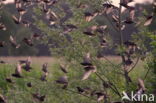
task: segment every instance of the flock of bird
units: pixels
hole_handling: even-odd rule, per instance
[[[53,11],[49,8],[59,2],[58,0],[15,0],[15,6],[17,10],[19,15],[18,17],[14,15],[13,14],[12,18],[15,24],[20,25],[20,24],[26,26],[26,27],[30,27],[31,23],[28,21],[23,19],[23,17],[27,12],[26,8],[28,8],[37,4],[42,6],[42,10],[46,18],[49,22],[50,25],[55,25],[60,19],[60,17]],[[92,21],[94,18],[100,15],[107,14],[107,15],[111,14],[113,22],[116,24],[117,29],[119,29],[119,16],[114,13],[114,12],[118,11],[119,8],[109,3],[104,3],[103,5],[103,9],[100,11],[98,10],[94,12],[85,12],[84,15],[85,21],[88,22]],[[82,77],[82,81],[88,79],[91,74],[96,72],[97,70],[96,66],[91,62],[91,58],[90,53],[88,53],[84,56],[84,60],[81,64],[84,68],[84,73]],[[133,64],[133,60],[132,62],[131,57],[133,55],[135,51],[139,49],[135,43],[133,42],[128,41],[124,42],[124,45],[127,49],[123,56],[124,64],[127,67]],[[32,68],[31,65],[31,59],[30,57],[26,60],[20,60],[17,64],[15,71],[12,75],[13,77],[18,78],[24,78],[21,71],[26,70],[24,71],[30,72]],[[128,10],[129,14],[129,16],[121,23],[130,24],[135,23],[135,7],[128,6],[128,3],[134,1],[132,0],[123,0],[123,2],[119,4],[124,7]],[[97,101],[101,101],[109,97],[108,96],[107,94],[103,92],[93,91],[91,93],[88,91],[92,91],[88,88],[84,88],[78,87],[77,88],[78,93],[82,94],[86,94],[90,93],[91,96],[97,95]],[[106,25],[102,26],[98,26],[94,25],[94,26],[89,27],[84,31],[82,32],[86,35],[91,36],[95,36],[98,34],[95,32],[103,33],[107,29]],[[29,38],[23,38],[23,42],[30,46],[34,45],[33,41],[41,39],[43,37],[40,35],[35,33]],[[61,77],[56,80],[56,83],[61,84],[63,85],[62,89],[66,89],[68,86],[68,78],[66,75]],[[47,77],[49,73],[47,68],[49,64],[45,63],[42,67],[42,75],[40,79],[42,81],[47,81]],[[74,29],[78,29],[78,27],[72,24],[68,24],[64,26],[64,34],[66,34],[74,30]],[[13,47],[17,49],[21,46],[12,35],[10,35],[9,42],[12,46]],[[144,83],[142,79],[138,79],[138,87],[139,87],[138,91],[138,95],[146,90]],[[42,102],[43,101],[45,100],[46,96],[38,93],[35,93],[31,95],[36,99]],[[150,25],[153,19],[153,14],[151,15],[146,17],[146,20],[144,24],[146,26]],[[60,65],[60,69],[63,73],[67,74],[68,73],[67,69],[64,65]],[[107,46],[107,40],[103,37],[101,43],[101,47],[103,47]],[[3,95],[0,95],[0,102],[3,103],[7,103],[7,101]],[[109,88],[112,86],[110,82],[106,82],[103,84],[104,88]],[[88,8],[88,4],[80,4],[76,7],[79,8]],[[5,25],[6,24],[0,23],[0,30],[7,30],[7,29]],[[8,44],[4,41],[0,41],[0,47],[6,47],[4,46]],[[11,83],[15,82],[10,78],[6,78],[7,82]],[[32,87],[32,85],[30,81],[27,85],[28,87]],[[130,83],[131,80],[127,73],[127,77]],[[121,102],[111,102],[114,103],[123,103]],[[66,15],[65,19],[66,18],[70,15]],[[124,28],[124,24],[122,28],[123,30]],[[1,63],[6,63],[2,61],[1,61]]]

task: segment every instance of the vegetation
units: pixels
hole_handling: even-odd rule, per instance
[[[43,61],[40,65],[38,61],[43,59],[37,60],[33,60],[29,57],[24,60],[20,60],[15,63],[1,61],[0,70],[1,77],[0,82],[1,93],[0,98],[4,103],[14,103],[18,102],[23,103],[35,103],[39,102],[48,103],[90,103],[113,103],[120,102],[127,103],[136,101],[121,100],[123,90],[128,94],[130,94],[132,90],[138,96],[145,93],[150,94],[155,94],[156,89],[155,86],[155,69],[156,65],[155,54],[156,42],[155,31],[148,26],[154,21],[155,11],[156,8],[155,1],[151,6],[152,13],[147,11],[146,7],[142,15],[146,15],[145,17],[141,16],[136,17],[137,12],[134,7],[128,6],[129,0],[120,0],[120,7],[113,6],[110,1],[96,0],[80,0],[77,2],[73,0],[48,1],[50,0],[37,1],[25,0],[21,1],[15,0],[16,7],[18,14],[14,15],[12,18],[17,27],[24,25],[29,28],[35,27],[39,30],[38,34],[33,34],[29,36],[23,35],[16,40],[14,36],[10,39],[1,39],[1,47],[3,47],[4,42],[11,43],[8,50],[12,47],[14,51],[19,50],[16,54],[23,53],[24,45],[31,48],[39,42],[48,45],[52,56],[56,58],[56,62],[47,64],[47,61]],[[126,37],[129,36],[124,31],[129,25],[133,25],[136,29],[136,33],[133,33],[128,40]],[[102,53],[106,50],[114,50],[112,58],[109,58]],[[32,18],[31,22],[25,19],[27,13],[31,12]],[[27,30],[24,26],[24,29],[15,33],[17,35],[27,31]],[[122,12],[122,7],[127,8],[123,14]],[[4,30],[4,23],[2,23],[2,30]],[[108,22],[105,23],[99,22],[103,20]],[[116,36],[114,36],[112,32],[115,32]],[[34,64],[33,61],[38,62]]]

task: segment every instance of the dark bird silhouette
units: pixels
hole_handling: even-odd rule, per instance
[[[5,43],[4,41],[0,41],[0,47],[4,47]]]
[[[28,82],[27,85],[27,87],[32,87],[32,83],[30,82]]]
[[[38,93],[34,93],[33,95],[32,93],[33,98],[41,102],[43,102],[44,101],[46,96],[45,95],[41,95]]]
[[[12,79],[8,77],[7,76],[6,81],[9,83],[14,83]]]
[[[27,44],[29,46],[33,46],[34,44],[33,45],[33,40],[25,37],[23,40],[23,42]]]
[[[0,60],[0,64],[6,64],[6,62],[2,60]]]
[[[107,45],[107,41],[106,38],[102,38],[100,45],[102,48],[109,46]]]

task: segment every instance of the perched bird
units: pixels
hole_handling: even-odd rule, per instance
[[[20,47],[20,44],[17,44],[16,40],[11,36],[10,37],[10,42],[12,46],[16,48],[16,49]]]
[[[32,83],[30,82],[28,82],[27,85],[27,87],[32,87]]]
[[[14,75],[13,73],[12,76],[18,78],[22,78],[22,69],[20,64],[18,63],[16,67]]]
[[[43,102],[44,101],[46,96],[45,95],[41,95],[38,93],[34,93],[33,95],[32,93],[33,98],[41,102]]]
[[[30,72],[31,68],[32,70],[31,63],[31,58],[29,56],[25,62],[25,65],[21,67],[23,68],[23,69],[29,72]],[[24,62],[24,61],[23,60],[23,62]]]
[[[9,83],[14,83],[12,79],[8,77],[7,76],[6,81]]]
[[[82,94],[86,91],[80,87],[77,87],[77,91],[81,94]]]
[[[48,75],[48,69],[47,68],[48,64],[46,63],[45,62],[42,66],[42,69],[43,73],[40,79],[43,81],[47,81],[46,78]]]
[[[91,89],[88,87],[84,88],[78,87],[77,88],[78,93],[83,94],[90,94],[91,93]]]
[[[2,60],[0,60],[0,64],[6,64],[6,62]]]
[[[59,79],[55,81],[59,84],[68,84],[68,81],[67,76],[63,76],[59,78],[57,78]]]
[[[49,65],[46,63],[45,62],[42,66],[42,71],[45,73],[49,72],[48,71],[47,66]]]
[[[86,66],[92,66],[90,55],[89,51],[84,57],[83,62],[82,61],[81,65]]]
[[[41,77],[40,80],[43,81],[47,81],[47,79],[46,79],[48,75],[48,72],[44,72]]]
[[[107,45],[107,41],[106,38],[102,38],[100,45],[102,48],[109,46]]]

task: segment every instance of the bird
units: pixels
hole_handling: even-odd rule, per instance
[[[94,93],[97,95],[97,100],[98,102],[104,100],[106,98],[106,94],[102,92],[98,92]]]
[[[46,96],[45,95],[41,95],[38,93],[33,93],[32,95],[34,99],[39,100],[37,101],[43,102],[44,101]]]
[[[46,79],[48,75],[48,72],[44,72],[41,77],[40,80],[43,81],[47,81],[47,79]]]
[[[100,31],[100,28],[98,26],[94,25],[92,26],[87,28],[83,33],[89,36],[96,36],[96,31]]]
[[[42,69],[43,73],[40,79],[40,80],[44,81],[48,81],[46,79],[48,75],[48,69],[47,68],[48,64],[46,63],[45,62],[42,66]]]
[[[0,41],[0,47],[4,47],[5,43],[4,41]]]
[[[16,49],[20,47],[20,44],[17,44],[16,40],[13,38],[14,37],[10,35],[10,39],[9,39],[12,46],[16,48]]]
[[[27,87],[32,87],[32,83],[30,82],[28,82],[27,85]]]
[[[29,46],[33,46],[34,44],[33,45],[33,40],[25,37],[24,39],[23,37],[23,42],[25,43]]]
[[[15,70],[15,73],[11,75],[14,77],[18,78],[22,78],[22,68],[20,64],[18,62]]]
[[[21,8],[17,8],[18,13],[19,11],[20,16],[24,15],[27,11],[25,9]]]
[[[2,60],[0,60],[0,64],[5,64],[8,63]]]
[[[107,47],[107,42],[106,38],[103,37],[100,43],[100,45],[102,48]]]
[[[7,76],[6,81],[9,83],[14,83],[12,79],[8,77]]]
[[[30,72],[31,68],[32,70],[31,63],[32,62],[30,57],[28,57],[26,61],[23,61],[24,64],[26,64],[22,66],[23,69],[29,72]]]
[[[1,94],[0,95],[0,103],[7,103],[7,101],[5,97]]]
[[[92,73],[96,72],[96,66],[88,66],[84,68],[85,71],[83,75],[81,80],[85,80],[89,78],[89,77]]]
[[[60,64],[60,69],[63,71],[61,72],[68,73],[67,69],[66,68],[63,64]]]
[[[95,18],[98,14],[98,12],[90,13],[91,12],[86,12],[84,13],[85,19],[85,21],[89,22]]]
[[[0,23],[0,30],[5,30],[3,31],[7,30],[6,26],[4,24]]]
[[[78,86],[79,87],[76,87],[79,94],[90,94],[91,93],[91,89],[88,87],[82,88]]]
[[[12,18],[15,24],[20,24],[21,22],[21,18],[22,20],[21,15],[18,19],[16,16],[12,15]]]
[[[42,70],[45,74],[46,73],[48,72],[47,65],[48,67],[48,63],[44,63],[42,66]]]
[[[68,84],[68,81],[67,76],[63,76],[59,77],[56,81],[56,83],[61,84]]]
[[[138,78],[138,85],[140,89],[141,87],[144,92],[146,90],[144,82],[141,78]]]
[[[83,59],[83,63],[82,61],[81,65],[86,66],[92,66],[91,59],[89,51],[88,54],[87,52]]]
[[[144,26],[148,26],[152,23],[153,19],[153,15],[149,15],[151,16],[147,16],[145,21]]]

